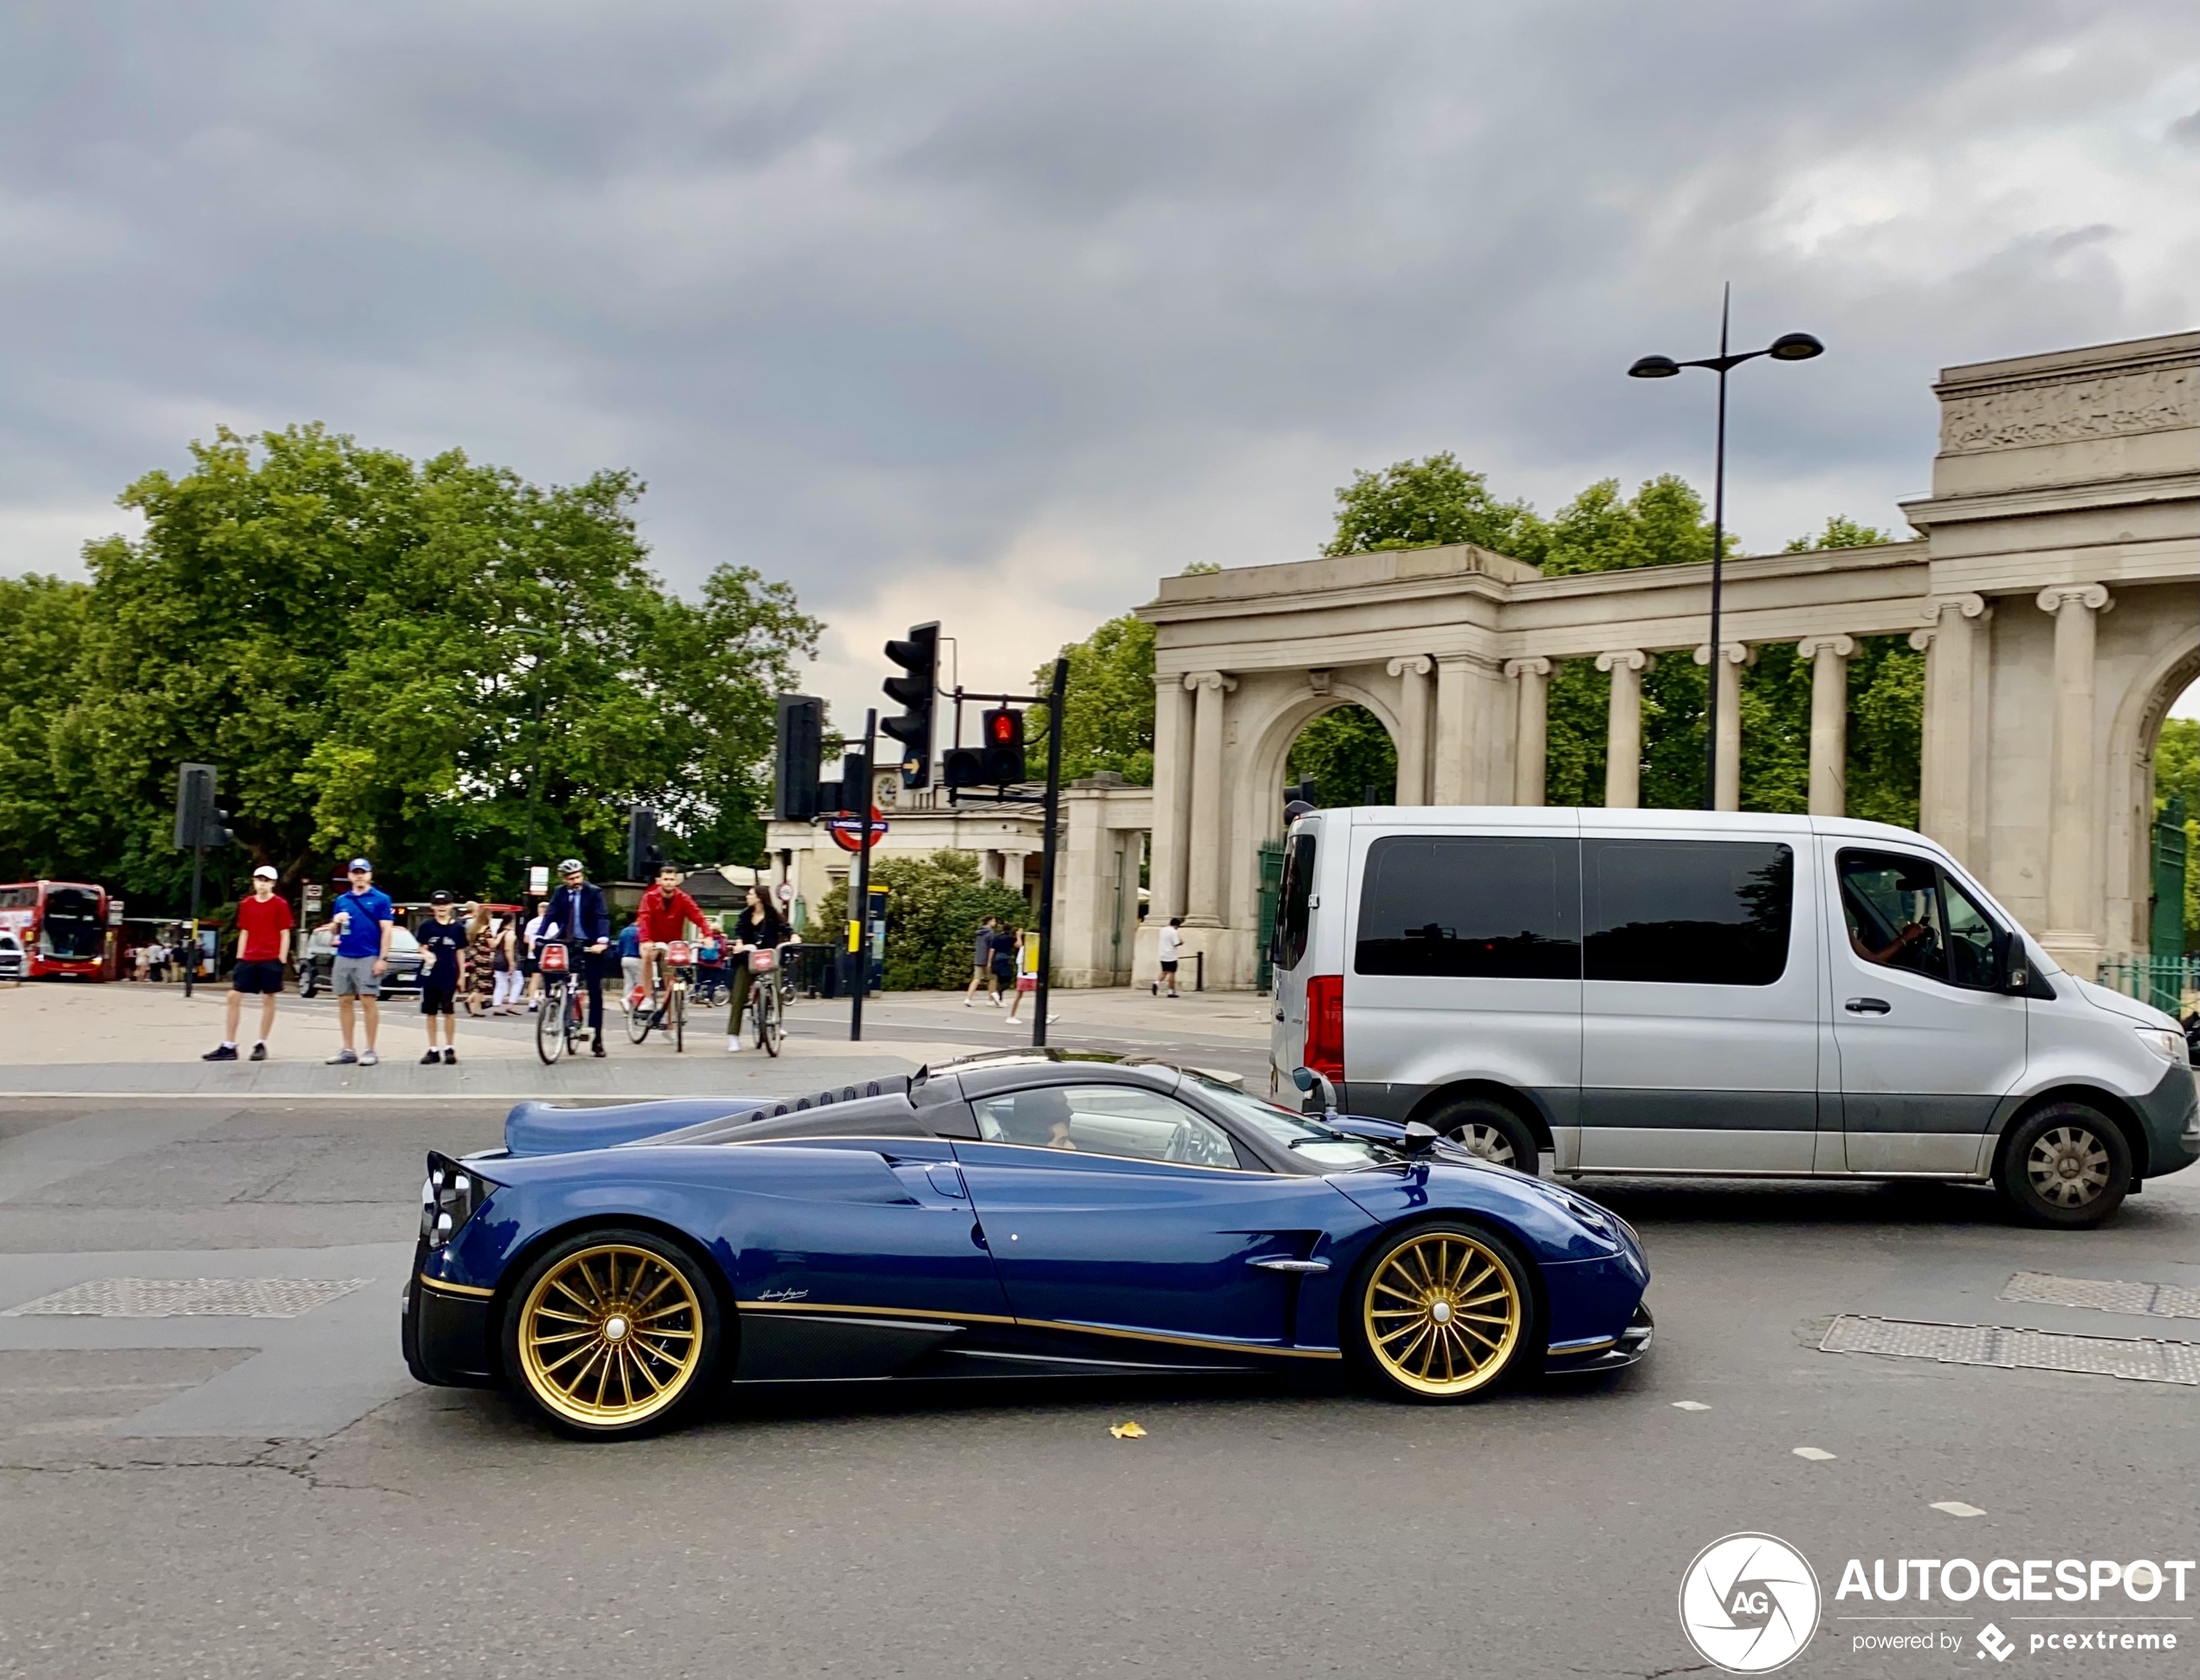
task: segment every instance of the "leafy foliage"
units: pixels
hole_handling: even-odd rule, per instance
[[[1500,503],[1488,490],[1485,475],[1466,469],[1448,450],[1418,461],[1402,461],[1378,472],[1356,471],[1351,484],[1338,488],[1336,532],[1323,552],[1334,555],[1467,542],[1517,557],[1523,528],[1535,518],[1524,503]]]
[[[1132,613],[1106,621],[1084,640],[1061,649],[1070,664],[1065,693],[1062,775],[1065,783],[1105,770],[1120,773],[1127,783],[1150,786],[1154,774],[1153,742],[1155,711],[1155,628]],[[1026,733],[1034,746],[1042,740],[1048,708],[1042,705],[1029,708]],[[1046,693],[1052,681],[1051,662],[1033,671],[1033,692]]]
[[[1787,553],[1879,546],[1898,540],[1893,534],[1841,515],[1831,515],[1816,535],[1794,538],[1784,547]]]
[[[1315,782],[1317,803],[1324,806],[1357,805],[1366,801],[1371,789],[1375,803],[1386,804],[1394,799],[1398,769],[1395,746],[1381,721],[1366,708],[1353,704],[1325,712],[1310,720],[1294,740],[1287,756],[1286,779],[1292,784],[1310,778]]]
[[[2182,799],[2184,812],[2185,859],[2184,914],[2184,949],[2187,952],[2200,951],[2200,718],[2173,717],[2164,720],[2155,754],[2155,810],[2158,815],[2165,811],[2172,795]]]
[[[453,451],[418,464],[312,425],[195,445],[189,474],[148,473],[120,498],[146,517],[146,536],[87,545],[92,578],[74,610],[75,652],[42,729],[17,738],[13,750],[51,766],[47,780],[29,774],[0,806],[0,858],[14,867],[90,874],[131,893],[175,901],[189,861],[169,848],[175,764],[193,758],[218,765],[240,849],[209,860],[226,877],[267,861],[297,880],[357,850],[375,856],[384,883],[399,892],[516,890],[525,863],[576,851],[608,875],[622,847],[627,803],[656,804],[674,850],[741,863],[757,856],[774,690],[792,684],[795,656],[813,652],[818,629],[786,586],[721,565],[694,603],[670,595],[649,569],[631,513],[644,487],[628,472],[602,472],[579,485],[541,488]],[[44,579],[0,594],[0,636],[27,628],[53,642],[68,619]]]
[[[890,991],[961,987],[969,981],[974,932],[984,917],[993,915],[1009,926],[1035,927],[1035,920],[1023,895],[997,881],[982,881],[975,855],[943,849],[930,854],[875,856],[871,864],[870,884],[889,888],[883,989]],[[844,880],[828,891],[818,912],[822,927],[836,934],[845,926],[850,887]]]

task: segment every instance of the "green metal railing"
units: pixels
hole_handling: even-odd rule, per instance
[[[2135,956],[2109,959],[2100,963],[2097,975],[2099,984],[2181,1017],[2200,999],[2200,957],[2189,955],[2179,957]]]

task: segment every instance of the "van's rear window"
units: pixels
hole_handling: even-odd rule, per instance
[[[1577,842],[1559,838],[1433,835],[1384,837],[1369,847],[1354,964],[1362,974],[1579,979]]]
[[[1792,916],[1793,852],[1787,845],[1757,842],[1590,840],[1582,843],[1582,903],[1588,980],[1767,986],[1784,973]]]

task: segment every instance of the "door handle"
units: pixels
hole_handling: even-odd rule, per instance
[[[1330,1261],[1319,1259],[1302,1259],[1278,1257],[1252,1258],[1247,1263],[1257,1268],[1279,1272],[1302,1274],[1323,1273],[1330,1270]]]
[[[1874,998],[1865,997],[1848,999],[1843,1007],[1851,1013],[1884,1015],[1890,1012],[1890,1005],[1885,1000]]]
[[[1282,1022],[1285,1020],[1285,1012],[1279,1009],[1274,1012],[1274,1021]]]
[[[956,1200],[967,1200],[967,1194],[959,1166],[954,1163],[935,1162],[926,1167],[926,1176],[933,1189],[941,1196]]]

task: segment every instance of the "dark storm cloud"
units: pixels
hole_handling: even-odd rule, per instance
[[[1310,551],[1331,491],[1356,466],[1447,446],[1546,501],[1601,474],[1700,469],[1703,394],[1616,378],[1638,352],[1707,349],[1720,279],[1733,277],[1744,337],[1809,326],[1834,353],[1737,388],[1744,532],[1770,544],[1839,506],[1886,523],[1893,496],[1922,488],[1939,364],[2187,326],[2192,313],[2190,71],[2200,27],[2182,6],[2001,0],[1917,4],[1143,4],[54,7],[13,13],[0,47],[0,257],[9,376],[0,385],[0,565],[61,564],[123,481],[223,421],[246,429],[311,417],[416,452],[456,444],[540,478],[631,463],[651,480],[648,528],[676,579],[731,557],[786,577],[854,636],[918,578],[985,594],[1015,665],[1197,555],[1241,564]]]

